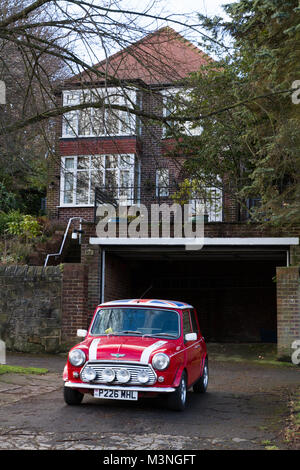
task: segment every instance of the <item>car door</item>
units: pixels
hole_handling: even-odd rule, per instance
[[[186,355],[187,365],[188,381],[189,385],[196,381],[199,377],[199,348],[196,346],[199,344],[198,337],[196,341],[184,341],[184,346]],[[183,310],[183,336],[185,339],[185,335],[189,333],[193,333],[193,331],[190,314],[190,310]]]
[[[197,378],[195,379],[197,380],[201,374],[202,370],[203,359],[205,351],[204,348],[204,344],[203,339],[199,326],[197,314],[195,309],[191,309],[190,311],[190,315],[192,327],[193,332],[197,333],[197,340],[194,345],[195,352],[194,363],[196,371],[195,372]]]

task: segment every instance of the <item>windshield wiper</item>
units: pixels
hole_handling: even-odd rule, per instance
[[[120,332],[115,332],[114,334],[118,335],[127,334],[133,334],[142,335],[143,333],[139,331],[125,330]]]
[[[165,336],[176,338],[177,338],[177,335],[172,334],[168,333],[155,333],[157,334],[153,333],[155,334],[144,334],[144,336],[149,337]]]

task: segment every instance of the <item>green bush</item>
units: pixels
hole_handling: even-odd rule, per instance
[[[24,215],[17,211],[13,211],[15,212],[9,214],[7,225],[7,229],[6,230],[8,234],[20,237],[27,239],[25,240],[36,238],[41,235],[41,227],[39,223],[35,217],[31,215]]]

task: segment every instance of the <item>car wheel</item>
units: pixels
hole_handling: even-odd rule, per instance
[[[64,387],[64,398],[65,402],[69,405],[78,405],[82,402],[83,396],[83,394],[78,391],[68,387]]]
[[[208,376],[209,378],[208,369],[208,361],[206,357],[204,365],[202,375],[200,378],[193,386],[193,391],[196,393],[205,393],[207,389],[208,383]]]
[[[180,382],[179,387],[176,388],[175,392],[172,392],[168,398],[168,405],[170,409],[178,411],[182,411],[184,410],[186,406],[187,394],[187,382],[186,373],[184,372],[183,371]]]

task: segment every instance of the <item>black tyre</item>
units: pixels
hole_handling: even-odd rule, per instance
[[[179,387],[177,388],[175,392],[172,392],[168,398],[168,405],[170,409],[177,411],[182,411],[184,410],[186,406],[187,394],[187,379],[186,374],[184,371],[181,377],[181,378]]]
[[[208,370],[208,361],[206,357],[204,365],[202,375],[200,378],[193,386],[193,391],[196,393],[205,393],[207,389],[208,383],[208,379],[209,375]]]
[[[68,387],[64,387],[64,398],[65,402],[69,405],[79,405],[82,401],[84,395],[78,391]]]

